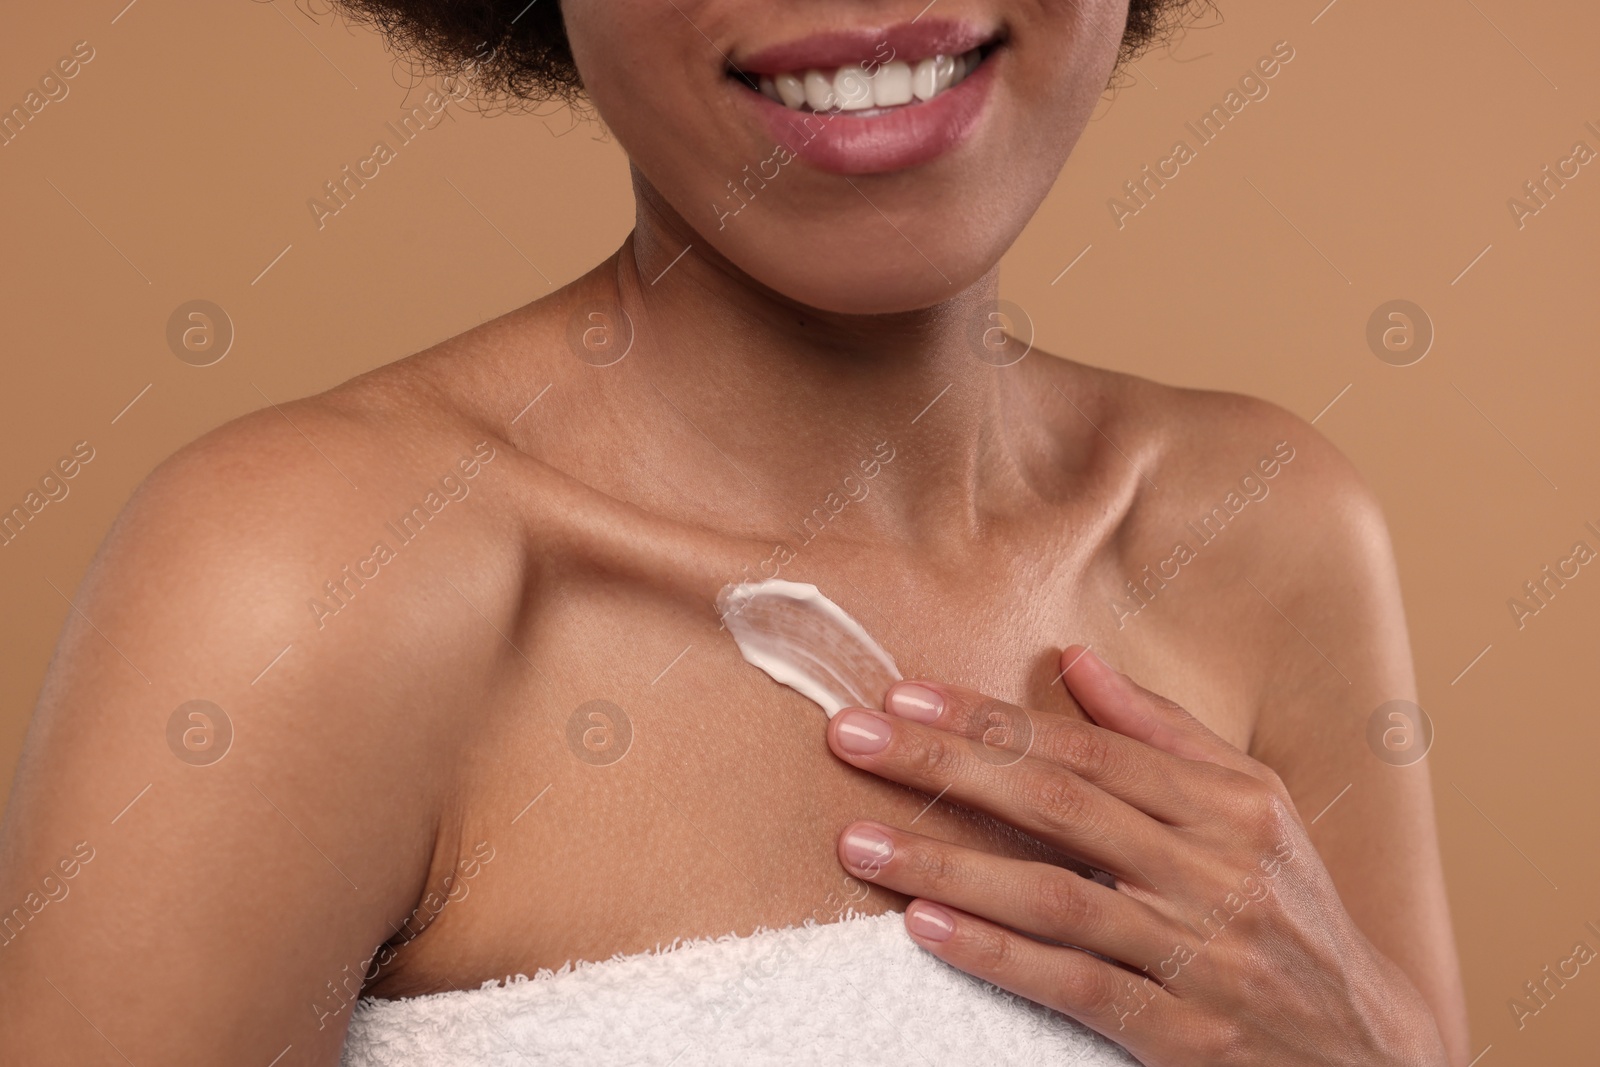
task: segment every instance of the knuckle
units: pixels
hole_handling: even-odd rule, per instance
[[[1240,843],[1255,851],[1268,851],[1287,838],[1294,823],[1294,814],[1286,793],[1271,784],[1249,776],[1241,776],[1229,807],[1232,812]]]
[[[925,779],[946,776],[954,759],[953,751],[946,738],[938,732],[921,732],[917,739],[909,744],[903,754],[903,765],[913,774]]]
[[[1243,818],[1248,838],[1253,844],[1263,848],[1268,848],[1282,840],[1293,819],[1287,802],[1280,793],[1267,784],[1258,782],[1248,790],[1243,808]]]
[[[1033,891],[1034,902],[1040,917],[1055,929],[1073,934],[1088,933],[1095,915],[1089,894],[1085,890],[1086,880],[1075,874],[1063,871],[1047,873],[1036,882]]]
[[[1238,770],[1211,765],[1217,769],[1213,772],[1216,806],[1238,818],[1247,816],[1254,810],[1252,806],[1262,784],[1259,780]]]
[[[1117,1015],[1122,991],[1106,980],[1100,971],[1090,965],[1087,957],[1066,968],[1059,982],[1059,991],[1066,1004],[1076,1013],[1092,1018]]]
[[[1272,792],[1280,797],[1287,798],[1289,794],[1287,787],[1275,771],[1263,764],[1257,768],[1257,772],[1263,781]]]
[[[1025,751],[1032,739],[1032,721],[1027,712],[1022,708],[996,700],[988,700],[980,707],[971,725],[970,740],[981,744],[985,749],[996,753],[1020,750]]]
[[[1273,952],[1261,946],[1255,938],[1240,938],[1242,944],[1234,948],[1235,958],[1233,970],[1245,1004],[1261,1004],[1270,1003],[1283,987],[1285,977],[1276,964],[1277,960]]]
[[[980,700],[967,698],[955,701],[953,708],[946,712],[952,733],[967,738],[980,737],[987,727],[993,700],[985,699]]]
[[[1225,796],[1242,782],[1245,776],[1238,771],[1220,764],[1207,761],[1193,761],[1187,768],[1188,772],[1199,780],[1208,796]]]
[[[904,868],[924,892],[920,896],[946,888],[958,877],[958,865],[944,848],[920,846],[912,851]]]
[[[972,934],[969,949],[974,966],[984,975],[1002,976],[1011,973],[1017,960],[1017,950],[1011,939],[1017,936],[987,927]]]
[[[1101,777],[1111,768],[1113,760],[1110,738],[1103,731],[1089,727],[1067,729],[1057,744],[1055,754],[1058,762],[1083,775],[1094,777]]]
[[[1089,800],[1086,790],[1081,783],[1070,774],[1053,774],[1046,777],[1038,787],[1033,801],[1039,818],[1048,829],[1064,832],[1082,828],[1088,813]]]

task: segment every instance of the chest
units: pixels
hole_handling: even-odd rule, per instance
[[[899,896],[847,876],[836,860],[835,841],[844,824],[866,817],[1003,854],[1052,860],[1041,846],[987,816],[922,795],[841,764],[826,747],[822,710],[746,663],[711,605],[715,589],[689,590],[668,580],[589,573],[540,590],[538,606],[521,629],[500,691],[478,712],[447,852],[494,857],[476,867],[469,898],[445,908],[410,953],[407,987],[461,988],[492,977],[653,948],[679,937],[704,937],[900,908]],[[1043,554],[1006,553],[958,567],[908,567],[894,559],[820,549],[782,569],[783,577],[815,584],[863,625],[895,659],[903,675],[952,681],[1040,711],[1077,714],[1058,679],[1060,647],[1074,641],[1091,643],[1115,662],[1127,650],[1094,598],[1093,561],[1062,567]],[[1221,706],[1228,698],[1199,674],[1167,681],[1176,700],[1202,693]]]

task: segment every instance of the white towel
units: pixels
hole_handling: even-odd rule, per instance
[[[1074,1021],[951,968],[916,945],[905,932],[900,912],[870,917],[848,916],[840,922],[761,931],[751,936],[679,941],[663,950],[546,970],[481,987],[399,1000],[362,998],[352,1016],[342,1067],[549,1067],[604,1064],[753,1067],[796,1064],[911,1065],[1049,1064],[1053,1067],[1139,1067],[1131,1054]]]

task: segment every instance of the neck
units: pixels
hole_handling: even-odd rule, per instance
[[[635,324],[639,362],[649,361],[646,390],[661,393],[660,421],[694,446],[694,462],[719,466],[729,488],[717,502],[744,515],[792,523],[827,492],[845,490],[890,449],[892,473],[869,488],[893,487],[851,522],[865,536],[889,536],[916,541],[974,531],[990,496],[1023,483],[1006,417],[1018,388],[1017,368],[999,368],[979,358],[975,339],[992,320],[999,268],[944,302],[917,311],[869,316],[829,313],[798,304],[758,283],[719,255],[636,175],[639,208],[636,229],[614,258],[616,299]],[[936,536],[929,517],[938,516]]]

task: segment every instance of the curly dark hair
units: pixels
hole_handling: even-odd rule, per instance
[[[386,37],[395,51],[419,64],[425,73],[463,77],[482,96],[511,103],[558,100],[576,104],[584,90],[568,43],[559,0],[480,0],[332,0],[335,8],[354,21],[373,25]],[[1170,37],[1199,11],[1211,6],[1211,0],[1130,0],[1126,30],[1118,50],[1117,71],[1159,42]]]

